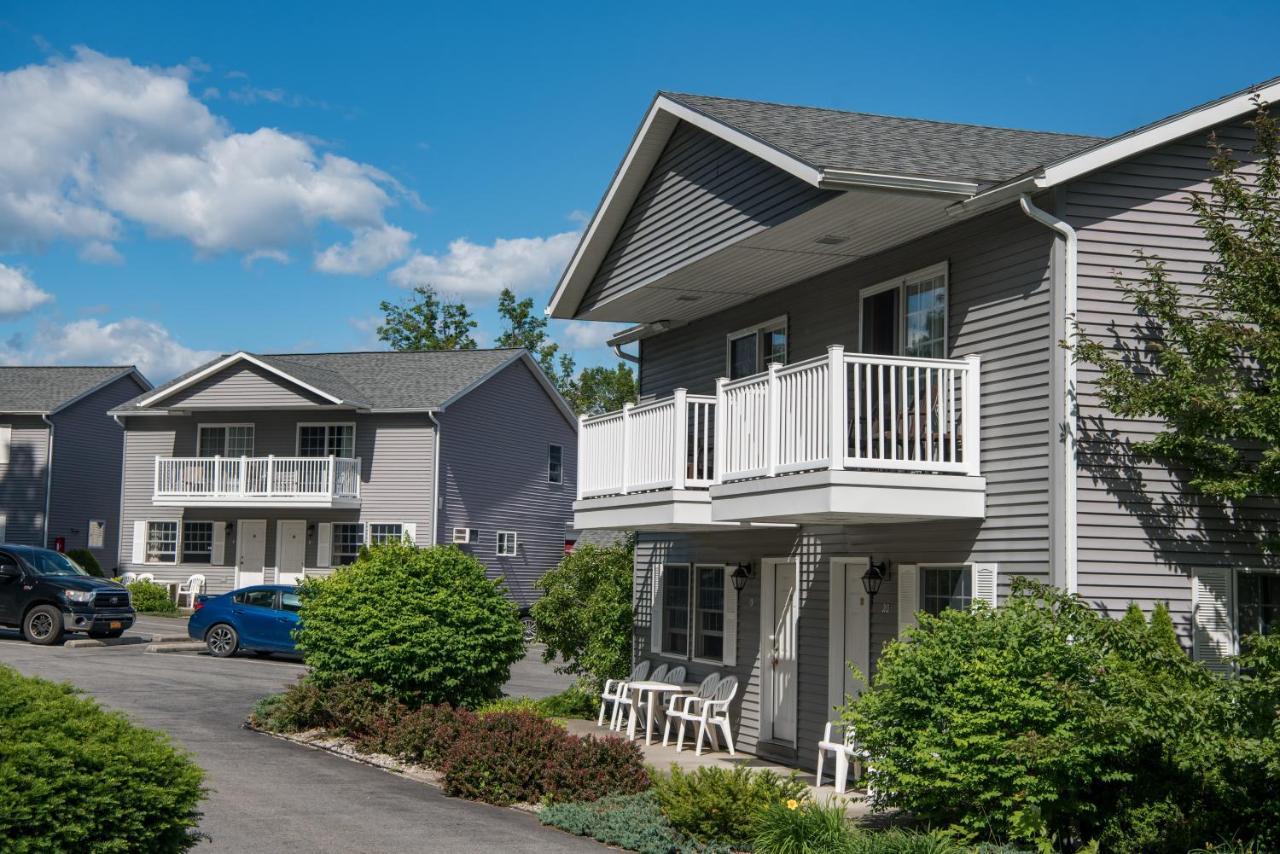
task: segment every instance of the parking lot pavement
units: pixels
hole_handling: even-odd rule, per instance
[[[27,674],[74,684],[108,707],[124,711],[142,725],[167,731],[205,769],[210,793],[203,805],[202,831],[212,837],[196,850],[239,852],[273,851],[344,852],[426,851],[440,852],[503,851],[537,852],[602,850],[596,843],[540,826],[535,818],[521,812],[448,798],[436,789],[377,769],[241,728],[242,721],[259,698],[282,689],[303,672],[302,664],[283,659],[215,658],[203,654],[157,655],[143,653],[141,646],[81,649],[33,646],[22,641],[17,633],[0,629],[0,662]],[[530,668],[527,684],[539,682]]]

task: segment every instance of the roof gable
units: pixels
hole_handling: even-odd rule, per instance
[[[100,389],[126,377],[132,377],[141,389],[151,389],[151,384],[132,366],[40,366],[36,367],[0,367],[0,413],[53,413],[67,407]]]
[[[278,374],[251,363],[240,361],[229,365],[164,398],[164,404],[169,407],[195,409],[261,408],[292,408],[333,405],[333,400],[315,393]]]

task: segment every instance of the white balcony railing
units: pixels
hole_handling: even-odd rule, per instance
[[[361,461],[357,458],[327,457],[239,457],[155,458],[154,494],[157,499],[251,500],[258,504],[275,500],[355,500],[359,498]]]
[[[772,365],[763,373],[733,381],[719,379],[716,397],[694,396],[678,388],[672,397],[582,420],[579,441],[580,498],[673,488],[680,489],[815,470],[852,469],[979,475],[979,402],[980,360],[976,355],[956,360],[893,357],[848,353],[835,345],[823,356],[786,366]]]

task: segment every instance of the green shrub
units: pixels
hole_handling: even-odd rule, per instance
[[[532,608],[538,639],[547,645],[542,658],[549,663],[559,656],[565,662],[557,667],[558,671],[587,677],[597,692],[606,679],[625,676],[631,668],[632,618],[633,540],[607,548],[584,545],[576,548],[536,583],[543,596]]]
[[[562,692],[544,698],[514,697],[503,697],[487,702],[475,710],[479,714],[487,714],[495,712],[523,712],[547,717],[566,718],[594,718],[597,709],[598,697],[585,689],[580,682]]]
[[[718,842],[740,850],[749,848],[753,837],[752,826],[755,818],[771,805],[793,800],[802,801],[807,795],[807,786],[793,774],[784,778],[771,771],[753,771],[741,766],[732,768],[702,767],[689,773],[674,765],[668,774],[655,776],[653,782],[655,792],[664,814],[676,829],[703,843]]]
[[[656,798],[651,791],[636,794],[607,796],[591,802],[553,803],[539,811],[539,819],[543,824],[556,827],[576,835],[590,837],[605,844],[644,854],[728,854],[725,846],[703,846],[689,839],[673,828],[663,815]]]
[[[131,595],[133,606],[139,612],[162,615],[170,615],[178,613],[177,605],[170,598],[168,588],[147,580],[136,580],[127,585]]]
[[[752,850],[758,854],[833,854],[851,850],[856,834],[846,819],[844,806],[841,802],[831,806],[823,806],[810,801],[802,803],[794,799],[784,802],[774,802],[767,805],[755,818],[752,825],[753,843]]]
[[[419,549],[398,542],[362,551],[358,560],[326,577],[308,578],[301,586],[300,628],[294,633],[312,677],[322,689],[346,680],[366,680],[377,694],[394,698],[414,707],[425,703],[476,706],[496,697],[509,677],[510,665],[525,654],[516,607],[505,597],[498,583],[487,579],[482,563],[450,545]]]
[[[203,796],[202,772],[161,734],[135,726],[119,713],[103,711],[94,701],[77,697],[69,687],[19,675],[12,669],[0,666],[0,841],[6,852],[84,851],[121,852],[129,851],[178,852],[189,850],[197,843],[198,804]]]
[[[903,808],[937,826],[959,825],[976,838],[1020,841],[1069,849],[1092,842],[1114,852],[1178,852],[1248,824],[1250,837],[1266,832],[1266,808],[1280,775],[1264,762],[1249,768],[1244,755],[1262,756],[1275,723],[1276,685],[1260,688],[1266,723],[1249,734],[1249,721],[1261,719],[1238,711],[1251,705],[1235,696],[1240,680],[1221,680],[1190,660],[1169,637],[1162,618],[1149,625],[1138,614],[1117,622],[1095,612],[1075,598],[1020,578],[1001,609],[945,610],[938,618],[923,615],[906,642],[891,643],[878,663],[875,683],[846,713],[873,758],[874,806]],[[1249,780],[1255,794],[1247,795],[1239,780]]]
[[[99,563],[92,553],[86,549],[74,549],[67,552],[66,556],[84,569],[92,576],[99,577],[104,577],[103,571]]]

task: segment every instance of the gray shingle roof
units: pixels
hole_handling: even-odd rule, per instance
[[[354,406],[376,410],[437,408],[496,369],[518,358],[525,351],[517,349],[479,349],[460,351],[397,352],[393,351],[304,354],[250,354],[261,361],[315,388]],[[169,389],[228,356],[224,355],[124,404],[120,409],[137,409],[140,401]]]
[[[55,366],[51,367],[0,367],[0,412],[10,413],[23,412],[49,413],[114,378],[135,370],[132,366],[69,367]]]
[[[848,170],[974,182],[984,186],[994,184],[1096,144],[1098,137],[1019,130],[905,118],[687,94],[662,92],[667,97],[749,135],[816,168]]]

